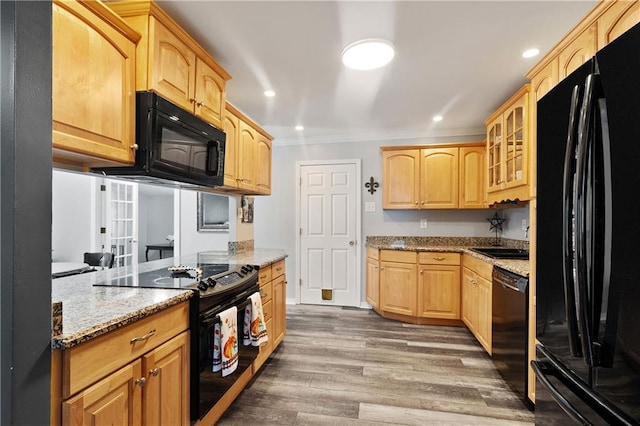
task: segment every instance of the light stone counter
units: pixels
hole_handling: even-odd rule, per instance
[[[404,237],[370,236],[366,238],[366,247],[388,250],[394,250],[436,252],[455,252],[467,254],[489,263],[525,277],[529,277],[529,260],[495,259],[473,251],[468,249],[476,247],[492,247],[492,243],[495,242],[493,238],[475,237]],[[528,241],[511,240],[501,239],[502,246],[511,248],[528,249]]]
[[[197,262],[206,263],[248,264],[264,266],[283,259],[288,256],[283,250],[258,248],[237,253],[229,253],[225,251],[214,251],[152,261],[129,267],[122,267],[59,278],[52,281],[52,302],[62,301],[62,333],[52,337],[52,349],[65,349],[101,335],[171,306],[190,299],[194,293],[190,290],[178,289],[157,289],[126,287],[102,287],[93,285],[115,278],[154,270],[180,264],[191,265]]]

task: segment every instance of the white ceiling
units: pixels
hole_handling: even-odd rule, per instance
[[[197,1],[171,0],[158,3],[205,48],[233,77],[227,84],[227,99],[273,134],[276,144],[334,141],[404,139],[411,143],[412,138],[477,135],[484,133],[484,120],[526,82],[524,75],[592,8],[596,1],[353,1]],[[354,71],[343,68],[340,55],[345,46],[361,38],[386,38],[396,46],[396,56],[390,65],[375,71]],[[521,52],[530,47],[540,48],[541,56],[531,59],[520,58]],[[263,91],[273,89],[277,97],[264,98]],[[431,116],[444,115],[444,121],[434,123]],[[306,128],[301,133],[293,129],[298,123]]]

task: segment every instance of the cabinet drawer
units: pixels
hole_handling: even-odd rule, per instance
[[[151,350],[187,329],[189,322],[189,302],[183,302],[106,334],[79,345],[63,351],[62,370],[62,386],[63,398],[66,398],[85,388],[98,380]],[[132,339],[146,337],[142,340],[132,342]]]
[[[269,320],[272,316],[273,307],[273,303],[270,299],[268,302],[263,302],[263,312],[265,321]]]
[[[418,261],[420,264],[437,265],[460,265],[460,253],[428,252],[418,252]]]
[[[374,248],[367,247],[366,252],[366,257],[377,260],[379,260],[379,250]]]
[[[493,265],[469,255],[463,255],[463,266],[467,268],[489,281],[493,280],[492,279],[492,273]]]
[[[386,250],[380,250],[380,260],[383,261],[399,262],[406,263],[417,263],[417,253],[414,251],[387,250]]]
[[[285,272],[285,263],[284,259],[279,261],[272,264],[272,278],[275,278],[284,274]]]
[[[272,299],[272,283],[270,282],[268,283],[260,286],[260,290],[261,298],[263,305]]]
[[[261,286],[271,281],[272,279],[272,267],[273,266],[269,265],[264,267],[260,267],[259,271],[258,282]]]

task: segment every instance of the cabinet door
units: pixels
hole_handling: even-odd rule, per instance
[[[487,191],[490,192],[496,191],[501,189],[503,185],[502,171],[503,165],[502,138],[503,134],[502,119],[502,115],[500,115],[492,122],[487,126],[487,162],[488,172]]]
[[[454,148],[429,148],[421,150],[420,178],[420,208],[458,208],[458,147]]]
[[[235,188],[238,184],[237,180],[238,176],[237,169],[237,155],[239,132],[239,121],[237,117],[228,111],[225,114],[223,122],[224,124],[223,128],[226,134],[225,153],[224,186]]]
[[[485,173],[486,169],[485,158],[485,146],[481,147],[461,147],[459,150],[459,194],[458,208],[483,208],[485,205]]]
[[[284,275],[281,275],[273,280],[273,293],[272,297],[273,305],[273,346],[274,348],[283,340],[286,333],[286,284]]]
[[[477,282],[475,274],[467,268],[462,267],[462,308],[461,317],[463,321],[471,331],[475,334],[475,324],[477,321],[477,293],[476,288]]]
[[[528,129],[527,125],[528,97],[528,92],[521,97],[504,113],[504,131],[503,140],[504,166],[502,170],[503,174],[504,187],[509,188],[527,183],[528,168],[527,157],[527,149]]]
[[[478,308],[477,312],[476,333],[476,337],[488,353],[491,355],[492,351],[492,286],[491,282],[478,275],[476,284],[477,294],[476,302]]]
[[[138,359],[115,372],[71,398],[62,403],[62,425],[142,425],[142,412],[141,407],[143,386],[141,368],[141,361]]]
[[[371,304],[373,308],[378,308],[379,304],[379,271],[378,260],[367,257],[366,262],[366,298],[367,302]]]
[[[256,146],[256,189],[261,194],[269,195],[271,192],[271,171],[272,149],[271,141],[267,138],[259,133],[256,134],[257,139]]]
[[[383,179],[382,183],[383,201],[383,208],[388,209],[418,209],[420,181],[420,150],[405,150],[383,151]]]
[[[184,109],[193,112],[194,110],[194,103],[196,57],[193,51],[165,26],[151,16],[150,21],[151,28],[150,32],[153,38],[149,55],[150,67],[149,88]]]
[[[53,42],[52,61],[52,142],[54,158],[87,166],[109,166],[133,164],[135,153],[132,148],[135,138],[135,44],[115,28],[102,20],[80,2],[54,2],[52,9]]]
[[[558,56],[559,64],[559,80],[563,79],[580,66],[593,57],[596,51],[596,44],[595,25],[592,25],[586,29],[560,52]]]
[[[420,317],[449,319],[460,319],[460,266],[420,265],[418,288],[418,314]]]
[[[225,80],[200,58],[196,58],[195,77],[196,81],[195,86],[195,115],[212,124],[219,128],[223,128],[223,118],[225,99]]]
[[[413,264],[390,262],[381,262],[380,267],[380,306],[383,311],[391,312],[404,315],[415,316],[417,311],[417,305],[416,301],[417,291],[417,265]]]
[[[150,352],[143,357],[142,367],[143,375],[147,379],[143,395],[143,418],[146,425],[170,426],[179,425],[187,426],[190,424],[189,387],[190,372],[189,367],[189,332],[184,332]]]
[[[255,182],[255,164],[256,142],[256,137],[255,130],[244,121],[240,120],[239,127],[240,131],[238,141],[239,142],[237,154],[238,164],[238,187],[244,189],[251,191],[255,191],[256,187]]]
[[[637,1],[618,1],[610,3],[611,5],[602,16],[599,17],[597,21],[598,43],[597,49],[600,50],[620,35],[639,22],[640,22],[640,3]]]

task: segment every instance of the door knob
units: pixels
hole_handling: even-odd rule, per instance
[[[354,246],[355,245],[355,241],[350,241],[349,244],[350,246]]]

